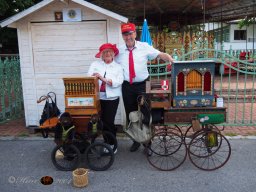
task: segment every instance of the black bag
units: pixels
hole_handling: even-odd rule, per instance
[[[58,117],[60,115],[60,111],[57,106],[56,95],[54,92],[50,92],[45,96],[41,96],[39,100],[45,97],[46,99],[45,105],[42,113],[41,118],[39,121],[40,126],[41,125],[48,119],[54,117]],[[48,136],[49,129],[44,129],[42,132],[43,137],[45,138],[49,137]],[[54,100],[53,98],[54,96]]]
[[[150,102],[149,98],[144,95],[140,95],[142,96],[139,96],[137,100],[138,100],[138,108],[141,112],[143,116],[142,123],[148,125],[151,123],[149,122],[153,120],[151,119],[150,121],[150,118],[152,118],[150,106]]]
[[[39,122],[41,126],[47,119],[54,117],[56,117],[60,115],[60,111],[57,106],[56,95],[54,92],[49,92],[46,97],[47,97],[46,102],[44,107],[43,112],[41,116],[40,122]],[[54,96],[54,99],[51,98]],[[53,96],[50,95],[52,94]],[[44,97],[46,96],[41,96]]]

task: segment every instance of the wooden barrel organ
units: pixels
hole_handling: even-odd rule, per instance
[[[100,107],[99,92],[98,79],[95,77],[73,77],[71,78],[63,78],[65,89],[65,111],[70,113],[71,114],[73,119],[74,119],[74,123],[76,127],[76,131],[81,133],[82,132],[88,132],[87,127],[89,120],[90,122],[91,115],[95,114],[99,114],[101,109]]]

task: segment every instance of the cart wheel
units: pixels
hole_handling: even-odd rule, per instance
[[[86,162],[89,168],[96,171],[103,171],[108,169],[109,168],[110,168],[114,161],[114,154],[112,149],[109,145],[105,143],[101,143],[95,142],[88,147],[85,153],[86,157]]]
[[[51,159],[54,166],[58,169],[62,171],[71,171],[77,168],[79,165],[81,157],[81,155],[79,151],[74,145],[70,144],[65,144],[63,145],[55,146],[51,154]]]
[[[112,148],[114,152],[117,148],[117,140],[116,138],[111,132],[107,131],[102,131],[101,134],[99,134],[95,137],[92,139],[91,143],[95,143],[96,142],[101,143],[99,142],[104,143],[114,146]]]
[[[182,136],[176,133],[169,131],[165,132],[161,132],[154,135],[151,140],[151,144],[148,146],[147,151],[147,158],[150,164],[154,167],[160,170],[167,171],[173,170],[177,168],[185,161],[187,153],[186,147],[184,144]]]
[[[209,171],[214,170],[215,170],[221,167],[229,160],[231,153],[231,147],[229,141],[220,133],[214,130],[209,130],[205,131],[203,130],[199,132],[198,132],[191,141],[188,147],[189,155],[189,157],[191,161],[194,165],[200,169]]]

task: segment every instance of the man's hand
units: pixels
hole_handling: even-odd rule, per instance
[[[169,72],[170,72],[172,67],[171,63],[169,63],[166,67],[166,71]]]

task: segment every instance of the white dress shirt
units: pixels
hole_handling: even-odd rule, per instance
[[[132,52],[133,52],[133,56],[135,73],[135,77],[132,82],[141,82],[148,78],[149,75],[147,67],[147,60],[151,60],[155,59],[159,54],[161,52],[144,42],[136,41],[135,41],[135,47]],[[119,53],[115,58],[116,62],[120,64],[121,64],[124,70],[124,80],[129,82],[129,51],[126,45],[122,45],[119,49]]]
[[[92,63],[90,66],[87,74],[92,77],[93,73],[99,73],[103,78],[105,73],[106,73],[105,78],[107,79],[111,79],[112,81],[112,86],[106,84],[106,92],[100,92],[100,99],[105,100],[112,100],[117,99],[120,95],[121,97],[121,86],[123,82],[123,70],[121,66],[114,61],[112,63],[108,64],[107,64],[101,60]],[[99,80],[99,87],[101,86],[102,82],[103,81]]]

